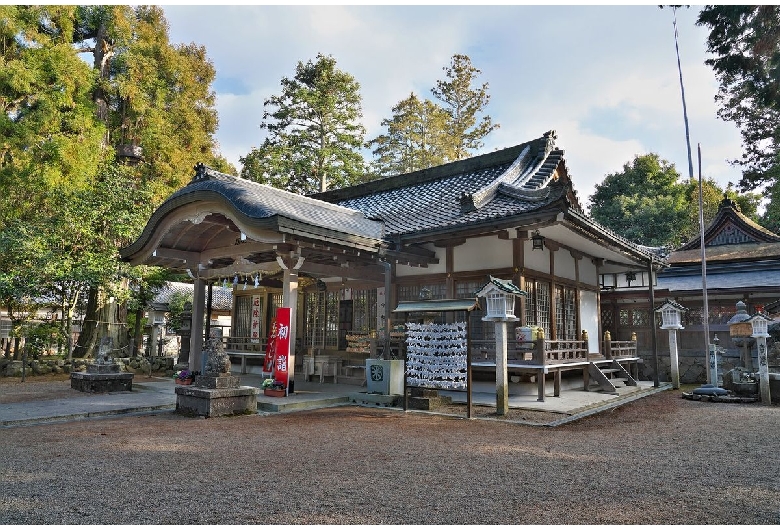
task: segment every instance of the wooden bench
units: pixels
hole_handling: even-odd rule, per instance
[[[225,352],[230,358],[237,357],[241,359],[241,374],[247,374],[247,364],[246,362],[247,358],[258,358],[264,361],[265,353],[258,352],[244,351],[227,351]],[[261,374],[265,375],[264,370]]]

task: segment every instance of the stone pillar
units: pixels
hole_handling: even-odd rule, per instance
[[[205,359],[202,354],[203,344],[204,322],[205,286],[205,280],[198,278],[194,280],[193,301],[190,344],[189,365],[190,370],[204,372],[205,368]]]
[[[709,347],[708,370],[708,382],[716,387],[718,386],[717,358],[717,347],[715,344],[709,343]]]
[[[758,336],[756,339],[758,351],[759,377],[760,381],[760,392],[762,404],[767,405],[771,405],[771,398],[769,382],[768,360],[767,355],[766,338],[763,336]]]
[[[496,411],[498,415],[507,415],[509,408],[508,385],[508,375],[507,366],[508,360],[507,347],[507,325],[506,321],[495,321],[496,368]]]
[[[298,291],[298,271],[294,269],[284,269],[283,274],[283,307],[290,308],[290,349],[288,361],[288,369],[289,393],[294,393],[294,388],[295,353],[296,343],[297,313]]]
[[[178,364],[189,363],[189,358],[191,343],[191,339],[192,309],[191,305],[187,302],[181,315],[182,326],[179,333],[181,337],[180,350],[177,362]]]
[[[680,389],[679,361],[677,339],[677,329],[668,329],[669,337],[670,360],[671,366],[671,381],[674,389]]]

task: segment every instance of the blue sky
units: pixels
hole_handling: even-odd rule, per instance
[[[280,78],[294,76],[296,62],[314,59],[318,53],[335,56],[339,68],[353,75],[361,85],[363,120],[369,139],[383,132],[380,123],[395,104],[413,92],[422,97],[432,97],[430,91],[454,53],[467,54],[488,84],[491,101],[486,112],[502,126],[486,138],[483,152],[516,145],[555,129],[581,202],[586,207],[595,185],[638,155],[654,152],[674,164],[683,177],[688,177],[688,161],[675,48],[672,10],[649,6],[304,6],[174,6],[164,6],[172,42],[204,44],[217,72],[215,84],[220,124],[217,136],[221,152],[240,170],[238,159],[262,142],[261,124],[264,99],[280,92]],[[712,70],[705,65],[707,29],[694,26],[699,7],[677,10],[680,49],[690,129],[694,176],[698,177],[697,144],[701,144],[703,176],[713,178],[722,186],[739,180],[740,171],[726,163],[742,154],[737,127],[717,119],[714,98],[718,87]]]

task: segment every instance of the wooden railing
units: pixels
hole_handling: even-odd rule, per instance
[[[519,343],[513,341],[508,344],[507,358],[510,363],[515,364],[542,365],[561,364],[588,360],[588,354],[587,341],[579,340],[541,340]],[[495,341],[489,340],[473,340],[471,344],[472,348],[472,362],[495,362]]]

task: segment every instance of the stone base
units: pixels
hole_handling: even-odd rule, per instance
[[[379,394],[363,392],[349,393],[349,398],[350,402],[360,404],[372,405],[390,407],[396,407],[400,406],[404,396],[398,395]]]
[[[101,373],[73,372],[71,375],[71,388],[82,392],[97,393],[128,391],[132,391],[132,381],[134,374],[125,372],[115,373]]]
[[[202,388],[213,389],[240,388],[240,378],[238,377],[227,374],[220,374],[218,375],[204,375],[196,376],[193,382],[193,385]]]
[[[450,397],[440,396],[436,389],[410,388],[410,396],[408,400],[408,408],[416,410],[426,410],[430,411],[438,409],[443,405],[448,405],[452,403],[452,399]]]
[[[92,374],[115,374],[121,372],[121,368],[120,364],[116,363],[105,363],[99,364],[97,363],[87,364],[86,372]]]
[[[259,392],[258,388],[246,386],[235,388],[220,388],[212,389],[192,385],[188,386],[175,386],[175,392],[177,396],[176,403],[176,412],[181,414],[214,417],[241,414],[253,413],[257,411],[257,396]]]

